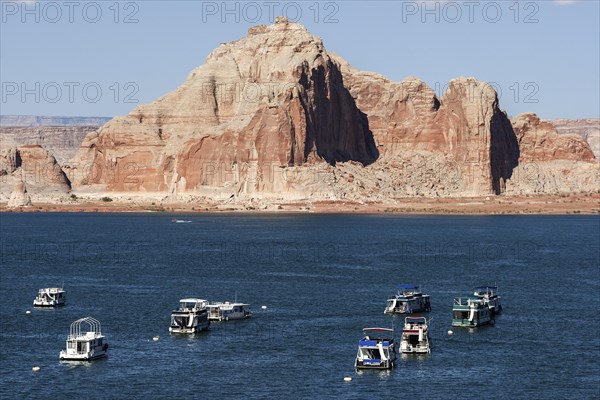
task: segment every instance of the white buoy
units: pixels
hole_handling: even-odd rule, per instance
[[[38,366],[34,366],[32,369],[33,372],[37,372],[40,371],[41,368]]]
[[[344,378],[344,382],[350,382],[352,381],[352,377],[347,376],[345,377]]]
[[[158,341],[159,340],[159,336],[158,335],[153,337],[153,341]]]
[[[447,334],[448,332],[448,335],[453,335],[454,332],[452,330],[448,330]]]
[[[27,309],[26,314],[31,314],[31,312],[32,311],[28,310]]]
[[[267,308],[267,306],[266,305],[262,305],[261,308],[261,309],[266,310]]]

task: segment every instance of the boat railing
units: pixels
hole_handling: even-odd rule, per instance
[[[101,334],[101,326],[99,321],[91,317],[86,317],[75,321],[71,324],[69,336],[69,340],[76,339],[82,337],[89,337],[89,333],[92,333],[92,337]],[[82,324],[89,326],[89,330],[82,334]]]
[[[469,306],[482,304],[482,299],[473,297],[458,297],[454,299],[454,305],[461,306]]]

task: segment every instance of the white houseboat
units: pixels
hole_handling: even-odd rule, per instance
[[[36,307],[54,307],[61,306],[65,305],[66,301],[66,291],[62,288],[44,288],[40,289],[37,295],[33,301],[33,305]]]
[[[492,312],[485,301],[481,298],[477,297],[455,297],[452,313],[452,326],[467,327],[475,327],[492,323],[494,322]]]
[[[221,321],[238,320],[247,318],[251,317],[252,313],[250,309],[250,304],[233,302],[235,303],[225,302],[218,302],[207,305],[208,312],[208,316],[209,320]]]
[[[355,368],[360,369],[392,369],[395,365],[397,356],[394,339],[394,333],[393,329],[381,328],[364,328],[363,332],[365,336],[359,341],[358,350],[355,362]]]
[[[400,351],[403,353],[430,354],[430,340],[427,320],[425,317],[417,316],[405,318],[405,323],[403,328],[400,346]]]
[[[99,321],[91,317],[87,317],[78,320],[72,323],[70,328],[70,332],[66,342],[66,349],[60,352],[60,360],[83,361],[89,361],[107,356],[108,344],[104,341],[105,337],[101,333],[101,327]],[[82,325],[88,329],[82,329]]]
[[[500,296],[498,296],[498,290],[497,286],[481,286],[474,288],[474,296],[483,299],[490,309],[493,315],[498,314],[502,311],[502,307],[500,301]]]
[[[171,323],[169,328],[169,332],[174,333],[180,333],[189,334],[198,332],[209,329],[210,322],[208,319],[208,310],[207,312],[208,301],[206,300],[195,298],[186,298],[180,300],[180,305],[178,309],[172,311],[171,318]]]
[[[398,287],[398,293],[393,297],[387,300],[387,306],[384,313],[389,314],[410,314],[415,312],[430,311],[431,309],[429,295],[423,294],[420,290],[419,286],[411,285],[402,285]]]

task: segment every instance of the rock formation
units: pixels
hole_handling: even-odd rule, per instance
[[[2,139],[2,145],[8,147],[16,147],[24,145],[32,145],[37,144],[42,146],[50,152],[61,165],[72,159],[86,135],[97,130],[100,126],[50,126],[28,127],[8,127],[2,126],[0,129],[0,136]]]
[[[303,26],[279,18],[274,25],[251,28],[247,37],[237,42],[223,44],[209,55],[205,64],[193,71],[182,86],[151,104],[139,107],[126,117],[116,118],[85,140],[73,163],[77,185],[96,185],[108,191],[199,192],[205,187],[228,187],[228,193],[275,192],[287,190],[286,182],[270,179],[260,179],[275,169],[325,162],[332,164],[354,160],[366,165],[375,161],[378,155],[366,118],[359,110],[343,82],[339,68],[324,49],[321,40],[309,34]],[[99,171],[93,175],[81,173],[80,166],[92,161]]]
[[[579,119],[573,120],[565,119],[549,120],[554,126],[559,134],[575,134],[580,136],[587,141],[595,155],[596,159],[600,159],[600,119]]]
[[[514,119],[513,124],[520,150],[519,166],[515,171],[515,177],[511,183],[509,193],[514,194],[569,193],[584,191],[597,191],[600,180],[598,162],[589,145],[581,136],[574,134],[559,135],[553,124],[547,121],[541,121],[537,115],[532,113],[524,113]]]
[[[453,170],[453,174],[449,175],[442,173],[438,182],[433,182],[438,191],[449,194],[478,195],[503,192],[505,180],[509,178],[518,161],[518,147],[509,121],[505,113],[500,110],[496,93],[490,85],[471,78],[458,78],[450,82],[447,90],[441,99],[437,98],[433,90],[420,80],[410,77],[399,83],[394,83],[377,74],[356,71],[342,60],[338,59],[343,66],[344,78],[360,109],[367,114],[370,126],[381,149],[383,160],[395,160],[409,163],[417,152],[425,163]],[[409,183],[413,176],[406,175],[401,183],[420,186],[419,182]],[[447,180],[456,181],[457,174],[460,178],[460,185]]]
[[[408,196],[482,196],[505,193],[554,193],[564,191],[596,191],[598,186],[598,165],[586,143],[571,137],[563,137],[532,116],[518,118],[513,125],[499,106],[496,93],[491,86],[472,78],[458,78],[450,82],[447,90],[440,98],[422,81],[412,77],[396,84],[377,74],[355,70],[340,58],[326,51],[321,40],[311,35],[303,26],[279,17],[273,25],[251,28],[246,37],[238,41],[223,44],[208,56],[204,65],[194,70],[179,88],[150,104],[141,106],[124,117],[117,117],[86,137],[75,157],[66,169],[76,191],[92,193],[141,193],[146,195],[199,196],[230,200],[274,197],[282,199],[347,199],[377,201]]]
[[[2,147],[0,154],[0,201],[6,201],[15,197],[14,203],[18,203],[30,196],[36,201],[50,202],[64,197],[70,191],[70,182],[54,157],[40,145],[25,145],[17,148],[13,147]]]
[[[8,208],[26,207],[32,205],[31,199],[25,187],[25,185],[22,181],[18,181],[16,184],[8,202]]]

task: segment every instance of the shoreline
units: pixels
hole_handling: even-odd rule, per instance
[[[390,200],[384,203],[345,201],[310,201],[278,202],[272,201],[265,205],[219,203],[213,201],[201,203],[163,203],[158,205],[139,201],[127,202],[78,199],[62,203],[35,203],[31,206],[26,207],[8,208],[6,203],[0,203],[0,213],[55,212],[104,213],[140,213],[144,212],[167,213],[193,213],[272,214],[364,214],[387,215],[569,215],[576,214],[589,215],[600,214],[600,193],[587,194],[526,196],[495,196],[463,198],[407,198]]]

